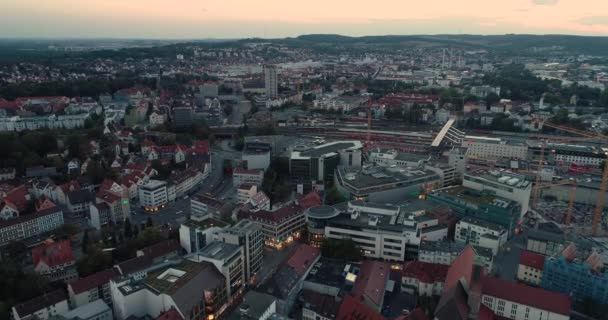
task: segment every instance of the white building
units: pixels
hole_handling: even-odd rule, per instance
[[[524,176],[504,171],[473,170],[466,173],[463,179],[463,186],[469,188],[479,191],[487,190],[493,193],[497,196],[516,202],[521,206],[521,218],[528,211],[530,198],[532,187],[532,183],[526,180]]]
[[[517,276],[517,280],[530,284],[537,286],[540,286],[543,274],[544,266],[545,256],[540,254],[525,250],[523,250],[520,256],[520,260],[518,266]]]
[[[65,320],[113,320],[112,309],[102,300],[99,299],[71,310],[66,313],[62,315]]]
[[[324,219],[325,229],[325,238],[343,239],[348,238],[355,242],[363,251],[365,256],[371,258],[399,261],[404,261],[407,256],[412,256],[417,252],[421,239],[436,241],[447,238],[447,225],[440,225],[437,218],[431,217],[423,212],[408,212],[399,206],[368,203],[357,200],[348,202],[347,211],[336,216],[332,216],[327,219],[320,217],[313,217],[318,224]]]
[[[565,295],[548,291],[543,289],[531,287],[526,285],[490,277],[486,277],[482,282],[483,287],[481,301],[483,307],[487,308],[496,315],[516,320],[528,320],[532,319],[553,320],[566,320],[570,319],[571,304],[571,298]]]
[[[507,240],[508,234],[506,229],[499,225],[483,221],[469,217],[465,217],[456,224],[455,237],[455,241],[490,249],[495,256],[498,251]]]
[[[450,265],[467,246],[461,242],[439,241],[427,241],[425,240],[420,243],[418,254],[418,259],[420,262],[424,262],[437,264]],[[475,246],[473,249],[476,253],[475,258],[475,264],[484,267],[488,270],[492,270],[494,255],[490,249]]]
[[[169,202],[169,189],[166,182],[157,180],[149,180],[146,184],[139,186],[139,197],[140,205],[146,210],[152,211],[156,211],[165,205]]]
[[[462,147],[467,148],[466,154],[468,158],[485,159],[509,158],[516,159],[526,159],[528,155],[528,145],[521,143],[515,143],[500,138],[496,138],[477,136],[465,136],[462,142]]]
[[[65,115],[56,115],[51,115],[44,116],[22,117],[18,116],[10,117],[0,117],[0,131],[14,131],[19,132],[27,130],[50,129],[67,129],[67,130],[80,128],[84,127],[85,121],[89,116],[89,114]]]
[[[249,281],[260,271],[262,264],[264,242],[264,238],[261,227],[249,220],[245,219],[240,221],[235,225],[229,228],[222,230],[219,234],[219,238],[222,242],[239,246],[243,249],[244,259],[244,267],[245,281]]]
[[[190,258],[193,261],[197,262],[206,261],[212,263],[222,274],[225,277],[228,296],[228,300],[231,301],[233,296],[235,295],[242,289],[246,282],[245,278],[244,259],[243,249],[241,246],[217,241],[210,243],[200,251],[197,255]]]
[[[20,303],[12,307],[11,312],[11,320],[47,320],[52,317],[59,316],[66,314],[69,310],[67,297],[63,290],[59,289],[35,298],[25,302]]]
[[[52,207],[54,208],[44,209],[32,214],[24,215],[5,221],[0,221],[0,245],[5,245],[12,241],[16,241],[30,238],[60,228],[64,223],[63,211],[58,207]]]
[[[233,184],[238,186],[244,183],[260,185],[262,184],[264,176],[264,170],[258,169],[249,169],[235,168],[233,172]]]
[[[198,252],[208,244],[219,239],[219,234],[228,224],[220,220],[209,217],[201,219],[190,219],[180,225],[179,233],[180,243],[181,247],[189,254]]]

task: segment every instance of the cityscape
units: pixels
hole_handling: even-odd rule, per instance
[[[305,32],[287,36],[226,36],[219,26],[217,35],[197,38],[187,29],[182,37],[123,37],[110,34],[49,36],[40,29],[40,36],[0,32],[0,320],[191,320],[198,319],[389,320],[608,320],[608,161],[608,31],[600,22],[562,32],[481,33],[410,34],[397,28],[388,35],[370,35]],[[560,6],[558,1],[537,1],[536,6]]]

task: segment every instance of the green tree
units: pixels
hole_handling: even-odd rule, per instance
[[[335,186],[333,187],[327,191],[325,198],[325,203],[328,205],[332,205],[343,202],[346,200],[340,192],[339,192]]]
[[[359,261],[363,259],[363,254],[360,248],[356,244],[355,242],[350,239],[333,239],[327,238],[322,241],[321,247],[321,254],[325,257],[344,260],[351,261]]]
[[[127,218],[124,223],[124,235],[126,239],[131,239],[133,236],[133,231],[131,223],[129,218]]]
[[[148,217],[146,223],[146,227],[149,228],[153,227],[154,225],[153,221],[151,217]]]

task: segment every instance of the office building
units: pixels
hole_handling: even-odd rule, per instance
[[[278,67],[275,65],[264,65],[264,74],[265,86],[266,96],[269,98],[274,98],[278,96],[278,77],[277,73]]]
[[[339,192],[347,199],[355,199],[378,203],[389,203],[401,201],[408,197],[418,196],[422,194],[426,194],[442,185],[440,177],[434,172],[429,170],[415,169],[403,167],[384,167],[374,166],[359,168],[351,168],[343,166],[338,166],[335,172],[334,183]]]
[[[504,171],[491,171],[480,169],[466,172],[463,179],[463,186],[469,188],[479,191],[488,191],[500,197],[517,202],[520,207],[520,220],[523,216],[528,210],[532,187],[532,183],[526,180],[525,176]]]
[[[276,248],[281,248],[286,243],[290,243],[295,239],[299,238],[302,230],[306,227],[306,223],[305,212],[306,208],[297,203],[291,203],[274,211],[258,210],[260,211],[243,211],[239,212],[239,218],[246,218],[261,226],[264,239],[265,245]]]
[[[421,240],[437,241],[447,238],[447,226],[439,224],[438,219],[424,213],[424,211],[410,212],[398,206],[363,202],[358,200],[348,201],[347,207],[338,215],[327,210],[326,220],[318,216],[314,217],[315,221],[324,220],[325,238],[342,239],[351,239],[362,249],[365,257],[397,261],[403,261],[408,257],[415,257]],[[313,233],[317,231],[313,228]]]
[[[467,158],[472,159],[494,160],[499,158],[520,159],[526,159],[528,154],[528,146],[523,143],[518,143],[513,141],[509,141],[502,138],[497,138],[478,136],[465,136],[462,142],[461,146],[467,149],[466,154]]]
[[[205,247],[195,256],[189,259],[197,262],[206,261],[212,263],[221,273],[225,278],[228,297],[229,301],[242,289],[245,284],[244,259],[243,249],[241,246],[217,241],[215,241],[210,243]]]
[[[362,145],[360,141],[337,141],[311,147],[297,146],[295,150],[291,152],[290,159],[290,178],[297,187],[299,193],[306,193],[311,190],[313,184],[323,184],[333,180],[336,168],[341,165],[347,168],[357,168],[362,166]]]
[[[220,241],[225,243],[237,245],[243,247],[244,259],[244,265],[245,281],[253,280],[254,275],[259,272],[262,264],[264,242],[264,238],[261,227],[249,220],[245,219],[240,221],[232,227],[222,230],[218,236]]]
[[[499,225],[482,220],[469,217],[464,217],[456,224],[455,241],[490,249],[493,255],[496,255],[498,251],[507,240],[508,233],[506,229]]]
[[[173,110],[173,116],[172,121],[174,126],[176,127],[180,127],[182,128],[191,126],[193,122],[193,109],[190,107],[174,107]]]
[[[266,170],[270,166],[272,149],[271,148],[271,144],[262,142],[246,142],[243,151],[241,158],[246,165],[246,169],[259,169]]]
[[[212,242],[217,240],[219,232],[230,225],[222,221],[209,216],[201,219],[189,219],[180,225],[179,232],[180,244],[183,249],[189,254],[198,252]]]
[[[245,183],[249,184],[253,184],[261,186],[264,178],[264,170],[260,169],[251,169],[235,168],[233,171],[233,185],[238,186]]]
[[[508,231],[509,237],[513,234],[515,228],[518,224],[521,212],[519,204],[513,201],[499,197],[488,191],[480,191],[460,186],[455,186],[437,190],[427,195],[427,199],[438,204],[449,206],[455,214],[461,218],[469,217],[500,225]]]
[[[52,207],[40,209],[34,213],[21,215],[12,219],[4,221],[0,221],[0,246],[6,245],[12,241],[18,241],[31,238],[52,231],[61,227],[64,223],[64,217],[63,212],[60,207],[53,205]]]
[[[169,201],[169,188],[166,182],[158,180],[149,180],[148,182],[140,186],[139,187],[139,196],[140,206],[149,211],[157,211],[161,208],[165,206]]]

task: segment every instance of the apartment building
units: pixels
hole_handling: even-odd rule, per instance
[[[260,271],[262,264],[264,241],[264,237],[260,226],[250,220],[245,219],[240,221],[232,227],[220,231],[218,236],[220,240],[225,243],[241,246],[243,248],[244,260],[245,281],[249,281]]]

